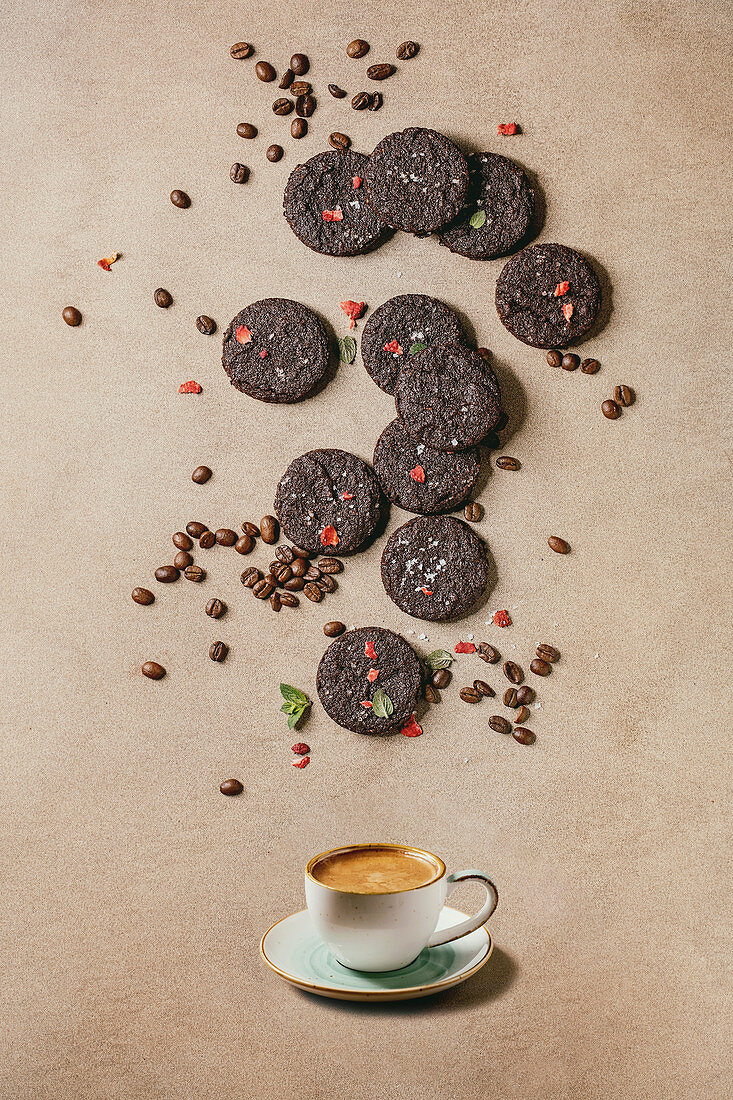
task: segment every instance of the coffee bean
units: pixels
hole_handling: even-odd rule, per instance
[[[157,306],[166,310],[172,303],[173,299],[169,291],[163,288],[157,288],[154,293],[154,301]]]
[[[485,662],[494,664],[498,662],[500,658],[498,652],[492,646],[485,642],[481,642],[477,648],[477,656]]]
[[[373,92],[372,95],[372,100],[368,110],[372,111],[376,111],[380,109],[383,104],[383,98],[381,92]]]
[[[228,646],[221,641],[214,641],[209,648],[209,657],[212,661],[220,663],[224,661],[228,652]]]
[[[353,59],[360,59],[368,53],[370,46],[365,40],[356,39],[349,43],[346,49],[346,52],[349,57]]]
[[[499,715],[492,715],[489,719],[489,725],[492,730],[501,734],[509,734],[511,731],[511,724],[503,717]]]
[[[173,564],[180,570],[185,570],[189,565],[193,564],[194,559],[188,551],[182,550],[174,556]]]
[[[276,163],[282,158],[284,151],[280,145],[274,144],[269,146],[266,152],[266,158],[271,162]]]
[[[481,505],[476,502],[469,502],[464,509],[464,515],[467,520],[473,522],[480,520],[483,512]]]
[[[199,539],[203,533],[207,531],[208,529],[206,525],[197,521],[191,521],[186,526],[186,532],[194,539]]]
[[[310,66],[308,57],[302,53],[295,53],[290,60],[290,66],[295,74],[301,76],[306,74],[309,70]]]
[[[255,583],[252,587],[252,591],[256,598],[263,600],[269,598],[273,591],[274,587],[264,577]]]
[[[237,779],[227,779],[222,782],[219,789],[222,794],[229,797],[241,794],[244,788],[241,782]]]
[[[432,673],[431,680],[433,686],[442,690],[448,687],[452,679],[452,674],[449,669],[439,669]]]
[[[351,139],[345,134],[338,132],[334,132],[329,135],[329,144],[336,150],[345,152],[351,147]]]
[[[248,180],[249,171],[247,167],[236,161],[230,168],[230,179],[237,184],[243,184]]]
[[[237,535],[232,529],[220,528],[215,533],[215,539],[218,544],[226,547],[230,547],[235,545],[237,541]]]
[[[155,578],[161,583],[171,583],[177,581],[180,575],[179,569],[172,565],[166,565],[155,569]]]
[[[554,535],[548,538],[548,546],[555,552],[559,554],[566,554],[570,552],[570,547],[566,540]]]
[[[351,108],[358,111],[368,108],[371,104],[371,97],[369,93],[365,91],[361,91],[354,96],[351,101]]]
[[[174,206],[183,209],[190,207],[191,201],[187,193],[179,189],[174,189],[170,195],[170,200]]]
[[[244,555],[250,553],[253,549],[255,544],[253,539],[249,535],[244,534],[234,543],[234,547],[237,553]]]
[[[591,358],[586,358],[581,363],[580,368],[583,373],[590,375],[596,374],[600,368],[600,364],[598,360]]]
[[[131,594],[133,601],[140,605],[148,605],[153,603],[155,599],[154,594],[148,589],[141,587],[134,587]]]
[[[273,611],[278,612],[281,610],[282,604],[281,597],[278,592],[274,592],[270,597],[270,604]]]
[[[309,566],[307,560],[300,558],[294,558],[291,568],[294,576],[297,577],[303,577],[308,570]]]
[[[542,643],[536,647],[536,656],[542,660],[553,663],[560,659],[560,652],[551,645]]]
[[[290,127],[291,136],[295,139],[300,139],[307,135],[308,129],[308,123],[303,117],[298,117],[292,121],[291,128]]]
[[[561,366],[563,357],[561,352],[554,350],[547,351],[546,360],[549,366],[556,368]]]
[[[261,61],[255,65],[255,73],[259,80],[266,82],[272,82],[276,76],[276,72],[273,66],[269,62]]]
[[[196,320],[196,326],[199,332],[205,335],[213,335],[216,330],[216,322],[211,318],[205,315],[200,315]]]
[[[244,521],[241,526],[243,532],[253,539],[254,539],[260,536],[260,530],[256,525],[248,521]]]
[[[202,567],[192,564],[187,566],[183,574],[185,579],[197,583],[202,582],[206,576],[206,572]]]
[[[322,558],[317,561],[317,566],[320,571],[325,574],[340,574],[343,570],[343,566],[342,562],[334,558]]]
[[[520,704],[514,716],[514,721],[520,725],[530,718],[530,710],[525,706]]]
[[[298,557],[305,560],[310,559],[313,555],[313,553],[293,545],[292,548],[294,554]]]
[[[536,739],[535,734],[530,730],[525,727],[519,726],[513,730],[512,735],[517,742],[524,745],[530,745],[534,743]]]
[[[276,518],[268,514],[261,519],[260,524],[260,530],[262,541],[269,545],[272,545],[278,542],[280,530],[278,522]]]
[[[297,98],[296,105],[296,114],[302,118],[310,118],[314,113],[316,106],[316,100],[312,95],[306,94]]]
[[[294,576],[289,580],[284,583],[283,587],[289,591],[293,592],[296,591],[302,591],[306,583],[302,577],[298,576]]]
[[[394,73],[395,68],[392,64],[386,63],[380,63],[368,67],[366,74],[369,79],[376,81],[382,81],[386,79]]]
[[[317,582],[323,591],[330,593],[335,592],[338,586],[336,582],[331,575],[323,574]]]
[[[403,61],[414,58],[419,50],[419,45],[412,41],[404,41],[397,49],[396,54],[396,58]]]
[[[621,385],[614,388],[614,399],[617,405],[624,407],[627,407],[633,404],[634,398],[633,392],[627,385]]]
[[[197,467],[196,467],[191,476],[192,481],[197,484],[204,484],[212,477],[212,471],[208,466],[202,465]],[[191,547],[181,547],[187,549]]]
[[[322,575],[319,569],[310,564],[308,569],[304,575],[304,579],[307,581],[312,581],[314,582],[320,580]]]
[[[515,458],[508,456],[500,456],[496,461],[496,466],[501,469],[513,471],[516,471],[520,469],[520,462]]]
[[[251,44],[244,42],[238,42],[230,47],[230,56],[234,59],[244,59],[250,56],[253,52],[253,47]]]
[[[285,565],[289,565],[294,561],[295,557],[291,547],[287,545],[282,545],[277,547],[275,554],[276,559]]]
[[[245,587],[252,588],[262,577],[260,570],[255,567],[249,567],[243,571],[240,578],[242,583]]]
[[[473,688],[485,697],[494,697],[496,692],[484,681],[480,679],[473,680]]]
[[[289,565],[278,562],[275,570],[273,570],[279,582],[283,585],[293,578],[292,570]]]
[[[144,676],[154,680],[158,680],[162,678],[166,675],[166,671],[164,667],[158,663],[153,661],[147,661],[141,666],[141,670]]]
[[[217,598],[213,598],[208,601],[205,608],[205,612],[207,616],[217,619],[221,617],[226,612],[226,606],[224,602]]]
[[[236,130],[237,134],[242,138],[247,139],[252,139],[256,137],[258,132],[257,127],[253,124],[246,122],[242,122],[237,125]]]
[[[574,353],[567,353],[562,357],[561,364],[562,369],[569,371],[575,371],[580,365],[580,357]]]
[[[551,664],[544,660],[539,658],[534,658],[530,664],[530,669],[534,674],[542,676],[548,676],[552,669]]]
[[[524,685],[518,689],[517,694],[518,702],[522,705],[529,705],[535,700],[535,693],[534,689],[527,685]]]
[[[293,82],[295,75],[292,68],[288,67],[283,73],[278,85],[279,89],[287,90]]]
[[[191,538],[186,533],[178,531],[172,537],[173,544],[180,550],[190,550],[193,545]]]
[[[503,672],[507,679],[513,684],[518,685],[522,683],[524,676],[521,667],[516,663],[512,661],[505,661],[503,667]]]
[[[199,546],[203,549],[207,549],[211,548],[215,545],[216,539],[215,533],[209,530],[208,530],[203,533],[199,539]]]
[[[274,588],[277,587],[278,581],[277,576],[270,571],[265,574],[264,580]]]
[[[440,700],[439,692],[429,683],[425,685],[423,693],[425,700],[431,704],[437,704]]]
[[[284,116],[290,113],[293,109],[293,103],[291,100],[284,98],[280,98],[275,100],[272,106],[272,109],[275,114],[279,116]]]
[[[291,608],[299,607],[299,601],[298,597],[289,592],[284,592],[280,594],[281,605]]]
[[[346,97],[347,93],[336,84],[328,84],[328,91],[334,98],[341,99]]]
[[[613,400],[608,399],[603,401],[601,408],[604,416],[609,419],[614,420],[619,418],[621,414],[621,409],[617,403]]]
[[[459,690],[459,695],[462,700],[469,703],[474,704],[478,703],[482,696],[474,687],[465,687]]]
[[[304,81],[295,81],[291,86],[289,90],[291,95],[297,99],[298,98],[311,94],[312,90],[310,82]]]
[[[312,581],[311,581],[304,585],[304,595],[313,602],[320,602],[323,598],[323,593],[319,587]]]
[[[323,633],[328,637],[334,638],[339,636],[345,632],[346,628],[345,624],[339,621],[330,621],[325,624],[323,628]]]
[[[503,702],[505,706],[514,709],[519,705],[518,698],[518,692],[513,688],[507,688],[503,695]]]

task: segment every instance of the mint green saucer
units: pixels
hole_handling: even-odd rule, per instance
[[[314,931],[307,909],[282,919],[270,927],[261,939],[260,950],[265,963],[282,978],[301,989],[327,997],[356,1001],[390,1001],[423,997],[459,984],[478,971],[488,961],[494,944],[485,926],[451,943],[437,947],[424,949],[415,961],[403,969],[382,973],[370,973],[352,970],[339,963]],[[456,923],[467,915],[445,906],[440,915],[437,928],[442,929]]]

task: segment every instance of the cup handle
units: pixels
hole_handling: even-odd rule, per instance
[[[432,947],[442,945],[462,937],[482,926],[493,913],[498,903],[498,892],[496,887],[488,876],[477,870],[468,870],[448,875],[447,879],[448,887],[446,898],[450,897],[457,885],[462,882],[469,881],[479,881],[487,891],[487,898],[483,906],[474,916],[440,931],[436,931],[429,940],[427,946]]]

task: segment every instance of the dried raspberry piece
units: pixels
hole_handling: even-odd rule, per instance
[[[569,302],[563,305],[562,310],[565,320],[569,322],[574,312],[574,308],[573,303]]]
[[[241,344],[245,344],[251,342],[252,338],[252,334],[246,325],[241,325],[236,328],[235,335],[236,340]]]
[[[409,471],[409,476],[416,482],[421,483],[425,483],[425,473],[424,468],[420,465],[418,465]]]
[[[510,136],[515,135],[518,131],[518,127],[516,123],[505,123],[497,125],[497,132],[499,136]]]
[[[474,643],[470,642],[458,642],[455,647],[455,653],[476,653],[476,647]]]
[[[305,755],[309,753],[310,749],[308,745],[304,743],[297,743],[290,747],[292,752],[298,755]]]
[[[426,595],[434,595],[433,590],[430,590],[423,586],[421,586],[420,590]]]
[[[310,757],[306,755],[297,760],[292,761],[292,766],[296,767],[301,769],[307,767],[310,762]]]
[[[411,737],[420,736],[423,732],[422,727],[417,723],[414,713],[406,721],[401,728],[401,732],[404,736]]]
[[[340,307],[350,320],[349,328],[354,329],[355,321],[361,317],[364,311],[366,303],[349,300],[344,300],[339,303]]]
[[[368,671],[367,678],[370,683],[373,683],[377,679],[380,669],[373,668]]]
[[[507,609],[502,609],[495,612],[493,616],[493,620],[496,625],[500,627],[507,627],[512,624],[512,620],[509,615]]]
[[[367,700],[363,700],[360,705],[368,709],[373,707],[371,706],[373,706],[372,702]]]
[[[347,491],[345,491],[340,494],[341,499],[344,500],[349,500],[353,499],[353,494]]]
[[[118,252],[113,252],[109,257],[103,258],[97,261],[97,265],[105,271],[110,271],[112,264],[116,262],[120,255]]]
[[[259,357],[263,360],[266,356],[267,358],[268,353],[267,349],[263,349],[259,352]]]
[[[343,211],[339,208],[331,211],[325,209],[322,213],[323,222],[339,222],[343,220]]]
[[[320,537],[321,544],[324,546],[337,545],[340,541],[337,533],[335,527],[327,524],[321,532]]]
[[[368,641],[365,645],[365,656],[376,661],[377,657],[373,642]]]
[[[383,346],[383,350],[387,351],[395,355],[403,355],[403,350],[395,338],[391,340]]]
[[[202,393],[202,387],[195,381],[192,380],[182,383],[179,387],[178,393]]]
[[[362,183],[362,178],[355,175],[352,179],[352,184],[354,189],[358,189]]]
[[[555,289],[554,294],[555,297],[559,297],[564,295],[568,292],[569,288],[569,281],[565,281],[558,283]]]

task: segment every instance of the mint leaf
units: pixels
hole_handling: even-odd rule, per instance
[[[447,651],[443,649],[439,649],[434,651],[424,658],[424,662],[431,671],[435,671],[448,668],[453,661],[453,656]]]
[[[471,217],[469,221],[470,226],[477,229],[482,227],[486,221],[486,210],[477,210]]]
[[[304,713],[304,709],[301,709],[295,712],[294,712],[288,717],[287,724],[289,730],[293,730]]]
[[[356,355],[357,347],[356,342],[352,337],[348,335],[338,339],[339,357],[341,362],[348,364],[353,363]]]
[[[417,341],[418,342],[413,343],[409,349],[409,354],[414,355],[425,349],[427,346],[425,343]]]
[[[380,687],[375,693],[372,700],[372,705],[373,713],[379,717],[386,718],[393,714],[394,708],[392,701]]]
[[[301,707],[309,705],[310,701],[307,695],[298,689],[286,684],[280,684],[280,693],[286,702]]]

